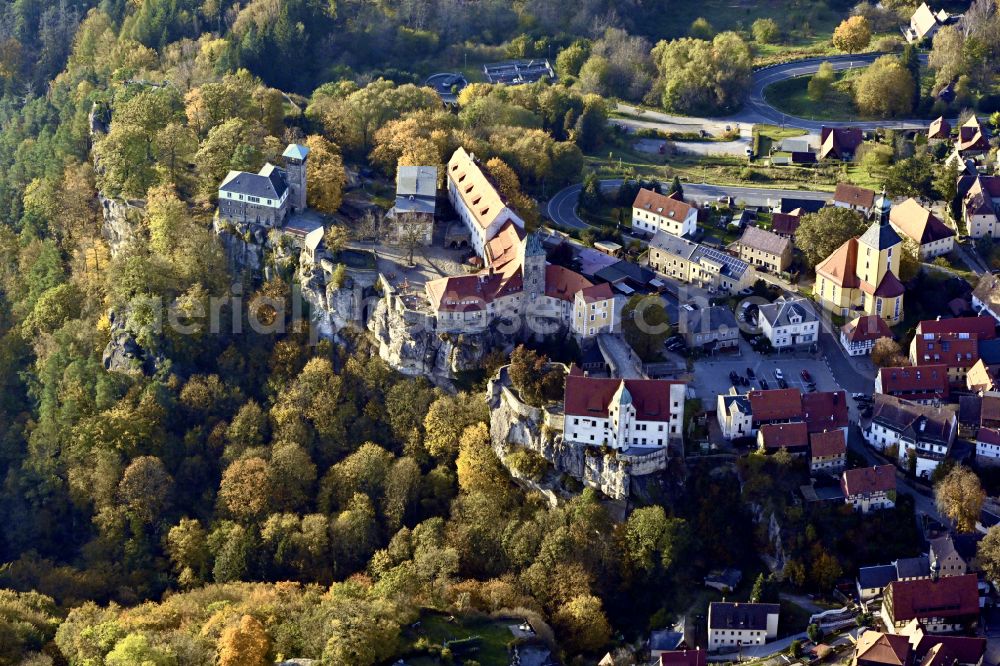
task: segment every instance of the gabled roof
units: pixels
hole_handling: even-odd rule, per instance
[[[520,265],[510,276],[499,273],[490,274],[485,272],[469,275],[451,276],[430,281],[425,284],[425,291],[433,309],[437,311],[460,312],[483,311],[492,302],[501,297],[513,295],[522,291],[523,283]]]
[[[802,411],[802,403],[801,392],[796,387],[786,389],[754,390],[746,394],[749,400],[754,422],[795,419],[801,417]]]
[[[866,342],[883,338],[892,338],[892,333],[886,322],[879,315],[867,315],[858,317],[844,325],[841,330],[848,341],[854,343]]]
[[[906,558],[898,558],[895,564],[897,575],[897,579],[921,578],[930,576],[930,567],[928,557],[925,554],[914,557]]]
[[[766,450],[775,450],[783,448],[805,448],[809,445],[808,429],[805,423],[796,423],[767,424],[760,427],[759,434]]]
[[[519,253],[524,237],[524,231],[512,221],[507,221],[486,245],[486,264],[496,271],[503,271],[508,267],[513,268],[519,266]]]
[[[565,394],[565,415],[606,418],[613,397],[623,385],[630,395],[636,411],[636,419],[646,421],[669,421],[671,413],[671,387],[675,385],[683,386],[683,382],[663,380],[623,380],[615,378],[596,378],[569,374],[566,379]]]
[[[957,417],[952,410],[924,405],[884,394],[875,394],[872,423],[876,423],[882,427],[917,441],[931,441],[946,445],[951,443]]]
[[[979,611],[979,599],[977,577],[974,573],[961,576],[953,576],[934,579],[922,579],[891,582],[888,588],[887,597],[891,597],[891,616],[894,622],[905,622],[910,620],[930,617],[947,618],[976,615]]]
[[[285,171],[267,162],[257,174],[239,171],[230,171],[219,187],[219,191],[277,201],[283,196],[288,188]]]
[[[846,455],[846,439],[843,430],[839,429],[830,430],[823,432],[814,433],[810,435],[810,453],[813,458],[828,457],[835,456]]]
[[[782,255],[789,248],[790,244],[789,239],[758,227],[748,226],[739,241],[740,245],[778,256]]]
[[[833,198],[834,202],[847,204],[856,207],[867,209],[871,209],[874,205],[876,195],[876,191],[846,183],[838,183]]]
[[[776,328],[791,325],[793,318],[797,318],[799,323],[805,323],[818,321],[818,317],[812,304],[809,300],[799,297],[786,298],[781,296],[774,303],[759,305],[759,316],[767,320],[771,326]]]
[[[913,658],[924,666],[944,665],[951,666],[956,663],[962,665],[977,664],[982,660],[987,646],[987,639],[978,637],[954,636],[948,636],[927,633],[921,626],[909,637],[913,652]],[[924,657],[933,657],[933,661],[929,662]],[[932,650],[935,654],[931,655]]]
[[[890,224],[876,221],[858,238],[859,243],[863,243],[867,246],[880,251],[901,243],[902,241]]]
[[[767,619],[769,615],[776,615],[780,613],[780,608],[779,604],[755,603],[711,602],[709,608],[709,629],[755,630],[759,631],[767,629]]]
[[[967,334],[980,340],[992,339],[996,337],[996,322],[991,316],[973,316],[944,319],[924,320],[918,323],[917,334]]]
[[[462,147],[458,147],[448,162],[448,178],[460,198],[471,213],[478,226],[485,230],[503,213],[507,210],[507,205],[495,186],[473,157]]]
[[[950,123],[942,116],[931,122],[928,132],[928,139],[945,139],[950,136],[951,128]]]
[[[956,140],[956,149],[961,152],[964,151],[971,151],[988,150],[989,146],[989,135],[986,129],[974,114],[959,128],[958,136]]]
[[[738,331],[738,324],[732,310],[725,306],[712,306],[692,311],[681,309],[678,325],[680,332],[693,334],[713,332],[725,327],[730,330]]]
[[[849,424],[847,397],[845,390],[838,390],[829,392],[812,392],[803,394],[801,398],[803,417],[811,434],[829,429],[846,428]]]
[[[878,465],[878,466],[846,470],[842,476],[842,486],[845,496],[866,495],[879,492],[895,491],[896,487],[895,466],[891,465]]]
[[[866,630],[858,639],[855,651],[855,662],[863,662],[871,664],[884,664],[888,666],[908,666],[910,653],[910,646],[908,638],[902,635],[886,634],[872,630]]]
[[[915,37],[919,40],[925,38],[941,22],[938,15],[933,12],[925,1],[919,6],[911,17],[910,26],[915,33]]]
[[[659,662],[659,666],[705,666],[706,662],[706,651],[698,649],[690,650],[669,651],[661,653]]]
[[[633,208],[640,209],[674,220],[683,221],[693,209],[692,206],[679,199],[657,193],[651,190],[641,188],[638,193],[633,203]]]
[[[577,292],[593,286],[591,282],[574,271],[561,266],[548,264],[545,268],[545,294],[550,297],[572,302]]]
[[[591,286],[580,290],[579,293],[586,304],[610,299],[614,297],[610,284],[605,283]]]
[[[987,391],[982,395],[980,417],[980,424],[984,426],[990,426],[1000,424],[1000,393],[993,391]]]
[[[861,279],[860,288],[867,294],[884,298],[895,298],[905,293],[905,287],[891,270],[887,270],[878,285],[873,285]]]
[[[890,212],[890,220],[897,230],[921,245],[956,236],[955,232],[932,213],[921,205],[912,197],[893,207]]]
[[[894,564],[881,565],[859,568],[858,583],[862,589],[866,589],[883,588],[891,582],[897,579],[897,570]]]
[[[884,393],[906,393],[914,399],[947,398],[949,394],[949,383],[947,365],[938,364],[918,367],[903,366],[897,367],[889,366],[881,368],[877,373]]]
[[[821,130],[821,140],[820,159],[831,157],[842,159],[847,155],[853,155],[863,142],[863,131],[858,128],[833,128],[823,126]]]
[[[858,242],[857,238],[851,238],[842,245],[829,256],[818,264],[815,269],[817,274],[827,278],[839,287],[849,289],[857,288],[861,282],[857,274],[857,264]]]
[[[1000,276],[998,276],[987,273],[979,279],[976,287],[973,292],[973,296],[987,307],[1000,314]]]
[[[772,231],[778,235],[789,236],[794,236],[801,222],[800,216],[786,213],[772,213]]]

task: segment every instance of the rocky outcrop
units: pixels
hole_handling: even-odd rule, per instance
[[[152,375],[162,366],[165,360],[162,356],[149,353],[141,347],[133,333],[129,330],[127,317],[118,315],[112,310],[108,314],[111,330],[110,339],[102,355],[102,362],[107,371],[136,376],[145,374]]]
[[[499,458],[503,461],[520,446],[540,454],[559,472],[568,474],[614,499],[625,499],[630,496],[632,476],[642,476],[665,470],[667,462],[666,450],[643,456],[631,456],[620,452],[563,441],[561,430],[561,415],[529,406],[520,401],[505,385],[501,377],[495,377],[489,384],[488,395],[491,411],[490,433],[493,447]]]
[[[112,257],[124,246],[135,239],[142,224],[142,219],[144,214],[145,202],[137,200],[132,201],[106,197],[103,193],[98,193],[98,200],[101,206],[103,222],[102,227],[102,234],[108,244]]]
[[[212,225],[221,243],[226,259],[228,268],[233,275],[238,275],[249,271],[254,274],[259,275],[264,264],[264,255],[268,240],[267,229],[261,225],[251,224],[235,224],[221,220],[217,216]]]
[[[479,369],[485,356],[494,349],[505,349],[514,345],[514,339],[489,329],[481,333],[463,334],[435,333],[431,318],[427,315],[400,306],[398,296],[386,295],[377,301],[368,318],[367,328],[373,335],[378,346],[380,357],[397,370],[407,375],[424,375],[431,374],[450,378],[462,372]]]

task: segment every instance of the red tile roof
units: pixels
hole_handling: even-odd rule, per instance
[[[1000,430],[992,428],[981,428],[978,430],[975,441],[987,444],[1000,445]]]
[[[891,617],[894,622],[906,622],[910,620],[932,617],[941,618],[954,618],[979,614],[979,598],[976,574],[967,575],[943,577],[938,579],[920,579],[890,582],[885,596],[887,601],[891,598]]]
[[[847,397],[844,390],[830,392],[818,392],[806,393],[801,396],[802,414],[803,418],[807,424],[809,432],[813,433],[836,428],[846,428],[849,424]]]
[[[816,458],[846,455],[846,440],[844,432],[840,429],[817,433],[810,434],[810,445],[811,457]]]
[[[438,311],[465,312],[485,310],[488,304],[501,297],[517,294],[522,291],[523,283],[519,267],[510,279],[499,273],[490,274],[483,272],[471,275],[455,276],[429,281],[425,286],[425,291],[434,309]]]
[[[883,392],[889,394],[906,393],[908,398],[917,399],[947,398],[949,394],[949,384],[947,366],[943,364],[936,364],[917,367],[883,367],[879,371]]]
[[[518,259],[520,247],[525,235],[524,231],[512,221],[507,221],[492,239],[487,243],[486,252],[488,264],[496,270],[500,270],[506,265]]]
[[[610,299],[614,297],[610,283],[602,283],[600,284],[591,286],[580,290],[581,295],[585,302],[590,303]]]
[[[759,432],[765,449],[772,450],[783,448],[804,448],[808,446],[808,431],[805,423],[783,423],[761,425]]]
[[[943,116],[936,119],[930,124],[928,132],[928,139],[945,139],[949,137],[951,130],[950,124]]]
[[[888,634],[867,629],[858,639],[855,651],[855,661],[870,664],[885,664],[889,666],[908,666],[910,653],[910,645],[908,637],[900,635]]]
[[[869,315],[856,318],[842,327],[842,331],[849,342],[865,342],[879,339],[885,337],[891,338],[892,334],[891,330],[886,322],[879,315]]]
[[[845,496],[865,495],[880,492],[894,491],[896,487],[895,466],[891,465],[878,465],[878,466],[846,470],[842,476],[842,486]]]
[[[683,221],[692,210],[692,206],[676,198],[660,194],[642,187],[638,193],[632,207],[639,208],[674,220]]]
[[[860,288],[867,294],[884,298],[895,298],[905,293],[905,287],[890,269],[884,275],[882,279],[878,285],[873,285],[863,280],[860,281]]]
[[[901,232],[921,245],[956,236],[955,231],[946,225],[930,211],[922,206],[912,197],[902,203],[892,207],[890,211],[890,222]]]
[[[802,410],[802,401],[799,389],[791,388],[787,389],[758,390],[748,392],[748,394],[754,421],[759,423],[775,420],[787,420],[801,418]]]
[[[843,288],[857,288],[861,282],[857,274],[857,264],[858,242],[857,238],[851,238],[843,244],[829,256],[818,264],[815,269],[816,273],[829,279],[835,284]]]
[[[922,666],[946,665],[950,666],[955,663],[962,664],[977,664],[983,658],[987,645],[987,639],[976,637],[954,636],[945,636],[921,632],[919,639],[913,649],[914,659],[922,662]],[[934,657],[932,661],[923,661],[926,656]]]
[[[794,236],[802,220],[799,215],[780,213],[772,213],[772,231],[777,234],[785,236]]]
[[[577,292],[593,286],[591,282],[576,272],[557,265],[547,265],[545,279],[545,294],[550,297],[572,302]]]
[[[868,209],[873,207],[876,195],[875,191],[846,183],[838,183],[833,199],[836,202],[848,204],[857,207]]]
[[[670,398],[670,387],[683,382],[665,380],[623,380],[615,378],[595,378],[570,374],[566,378],[565,393],[565,415],[570,416],[580,416],[606,418],[611,400],[623,381],[626,389],[631,396],[638,420],[651,421],[669,421],[671,409]]]
[[[947,333],[967,333],[975,336],[982,340],[994,339],[996,335],[996,322],[991,316],[975,316],[971,317],[964,317],[922,321],[918,324],[917,333],[921,334],[928,333],[942,334]]]

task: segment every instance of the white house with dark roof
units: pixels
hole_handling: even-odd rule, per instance
[[[915,464],[915,474],[919,477],[929,478],[934,469],[949,455],[957,433],[957,415],[954,410],[923,405],[900,399],[890,395],[876,394],[871,424],[864,434],[869,444],[880,451],[885,451],[887,447],[894,446],[898,447],[898,463],[902,468],[909,464],[909,457],[913,456]]]
[[[478,256],[487,261],[487,245],[500,231],[508,221],[524,230],[524,222],[508,205],[472,155],[460,146],[451,157],[447,166],[448,195],[451,203],[463,224],[469,229],[473,248]]]
[[[267,163],[256,173],[230,171],[218,187],[218,218],[234,223],[253,224],[269,227],[280,227],[291,212],[298,212],[306,209],[306,163],[309,152],[308,147],[292,143],[284,152],[285,169]]]
[[[397,183],[395,205],[387,212],[387,217],[394,222],[394,230],[397,238],[404,238],[405,234],[415,232],[424,246],[430,245],[433,240],[433,225],[436,213],[438,170],[433,166],[398,166],[397,171]]]
[[[649,242],[648,261],[652,269],[674,280],[695,284],[702,287],[710,287],[736,291],[752,285],[755,273],[752,267],[746,262],[725,252],[659,230]]]
[[[913,44],[932,39],[941,26],[945,25],[949,18],[948,13],[943,10],[935,12],[924,2],[912,13],[909,25],[902,32],[909,43]]]
[[[779,604],[752,603],[712,602],[709,606],[708,617],[708,651],[713,652],[724,652],[743,646],[763,645],[777,637],[780,609]]]
[[[759,320],[763,333],[775,348],[782,348],[813,344],[819,340],[819,318],[810,301],[803,298],[789,298],[781,297],[773,303],[759,306]]]

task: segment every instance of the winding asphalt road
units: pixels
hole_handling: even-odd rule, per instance
[[[685,199],[700,203],[706,200],[714,200],[721,196],[729,196],[750,206],[769,206],[775,204],[780,197],[791,197],[803,199],[826,201],[832,197],[832,192],[783,189],[775,189],[689,183],[684,183],[683,188]],[[565,188],[552,197],[548,203],[546,211],[546,216],[559,226],[571,229],[582,230],[591,226],[581,219],[576,212],[582,185],[578,184]],[[622,184],[622,179],[608,179],[601,181],[602,190],[613,190]],[[670,184],[664,181],[661,187],[668,188]]]

